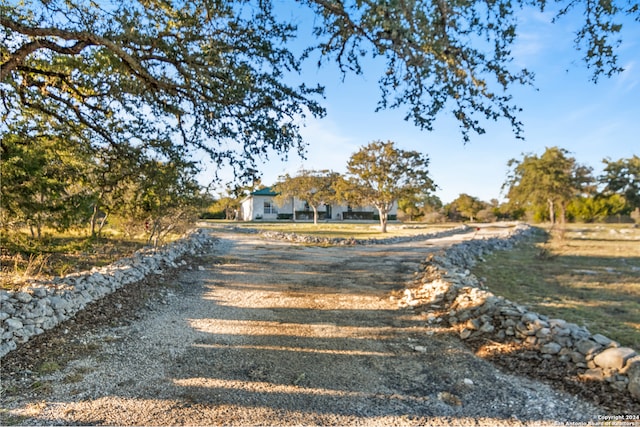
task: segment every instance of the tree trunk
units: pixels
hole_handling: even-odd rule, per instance
[[[560,211],[560,215],[559,219],[561,224],[564,225],[566,221],[566,211],[564,203],[560,203],[559,207]]]
[[[314,224],[317,225],[318,221],[318,210],[316,206],[312,206],[312,207],[314,214]]]
[[[549,199],[548,198],[549,210],[550,220],[552,224],[555,224],[555,215],[554,204],[553,200]]]
[[[388,210],[384,207],[382,208],[378,208],[380,219],[380,227],[381,233],[386,233],[387,231]]]
[[[296,216],[295,201],[295,197],[291,197],[292,215],[292,221],[295,222],[296,220]]]
[[[99,210],[98,207],[98,203],[96,202],[93,207],[93,209],[92,214],[90,219],[91,231],[91,238],[96,237],[96,233],[97,215]]]
[[[102,231],[107,222],[108,216],[109,216],[109,212],[107,212],[103,217],[98,228],[98,236],[101,236]]]

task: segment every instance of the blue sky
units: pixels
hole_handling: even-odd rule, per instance
[[[308,145],[307,160],[301,160],[293,152],[286,163],[273,158],[260,166],[264,184],[272,184],[284,173],[294,174],[302,167],[309,169],[329,169],[344,173],[348,158],[362,146],[374,140],[392,140],[402,149],[419,151],[429,155],[431,176],[439,188],[436,193],[446,204],[463,192],[487,201],[493,198],[501,199],[501,188],[506,176],[508,159],[523,157],[523,153],[541,154],[546,147],[557,146],[567,149],[581,163],[593,167],[596,174],[602,170],[602,158],[620,159],[640,154],[640,23],[627,20],[622,34],[623,42],[618,53],[620,65],[625,68],[624,72],[612,78],[601,78],[597,85],[590,82],[590,73],[581,60],[582,53],[573,48],[572,19],[564,19],[555,24],[550,24],[551,14],[530,10],[521,14],[519,38],[512,50],[516,65],[527,67],[536,74],[535,87],[519,87],[512,90],[515,103],[524,109],[519,118],[524,123],[525,141],[517,140],[507,122],[486,123],[487,133],[481,136],[473,135],[469,143],[464,144],[456,122],[447,114],[440,115],[433,131],[422,131],[403,119],[405,109],[374,112],[380,95],[377,83],[379,74],[371,71],[377,66],[371,63],[363,75],[347,75],[344,81],[336,66],[329,64],[318,70],[311,60],[304,72],[304,80],[325,86],[325,107],[328,115],[321,119],[307,119],[302,134]]]

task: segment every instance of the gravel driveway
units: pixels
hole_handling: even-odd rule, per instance
[[[3,395],[0,424],[15,423],[35,425],[53,424],[170,425],[521,425],[593,420],[601,411],[575,397],[554,390],[544,384],[502,372],[474,355],[447,327],[428,323],[422,315],[398,308],[396,299],[428,253],[474,235],[469,233],[431,241],[355,247],[317,247],[262,240],[258,236],[214,230],[220,240],[211,254],[204,254],[193,269],[180,272],[146,307],[142,306],[133,320],[119,326],[95,327],[73,339],[91,346],[92,351],[79,354],[59,369],[39,374],[40,384],[47,384],[45,392],[15,390]]]

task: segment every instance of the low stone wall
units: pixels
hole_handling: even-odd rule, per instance
[[[17,348],[18,344],[26,342],[32,337],[41,333],[72,317],[90,303],[124,286],[141,280],[151,274],[161,274],[166,270],[185,265],[186,261],[178,259],[189,254],[196,255],[213,243],[213,238],[205,230],[198,230],[189,233],[179,240],[158,249],[145,248],[134,253],[131,257],[123,258],[107,266],[56,278],[50,281],[33,282],[19,291],[0,291],[0,320],[2,324],[2,333],[0,341],[0,357]]]
[[[511,248],[516,242],[531,235],[536,229],[526,226],[516,228],[508,239],[495,238],[469,241],[455,245],[445,252],[429,256],[418,274],[411,288],[407,289],[399,304],[404,307],[432,307],[434,311],[448,313],[442,317],[430,321],[447,322],[456,329],[463,340],[485,335],[495,341],[521,343],[539,352],[542,358],[556,358],[568,364],[574,364],[579,370],[581,377],[588,380],[606,381],[619,391],[627,391],[640,402],[640,357],[632,348],[620,347],[618,343],[600,334],[592,334],[584,327],[558,319],[553,319],[530,311],[525,307],[489,292],[469,270],[482,256],[496,250]]]
[[[468,225],[463,225],[453,228],[438,232],[418,234],[407,236],[399,236],[377,239],[334,238],[316,236],[292,233],[287,233],[271,231],[261,231],[260,235],[266,238],[271,239],[283,240],[296,243],[325,245],[336,246],[345,246],[364,245],[387,244],[425,240],[444,237],[467,232],[472,229]]]

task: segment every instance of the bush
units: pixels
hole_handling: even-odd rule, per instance
[[[427,223],[442,223],[446,222],[447,218],[442,212],[434,211],[433,212],[429,212],[424,215],[422,219],[422,222]]]
[[[345,211],[342,215],[343,219],[348,220],[370,220],[374,219],[374,214],[373,212],[361,211]]]
[[[392,214],[388,215],[388,220],[397,220],[397,215],[390,215]],[[380,221],[380,215],[378,214],[373,214],[373,218],[372,219]]]
[[[226,217],[224,212],[223,211],[217,212],[211,212],[207,211],[200,214],[199,218],[202,219],[225,219]]]

